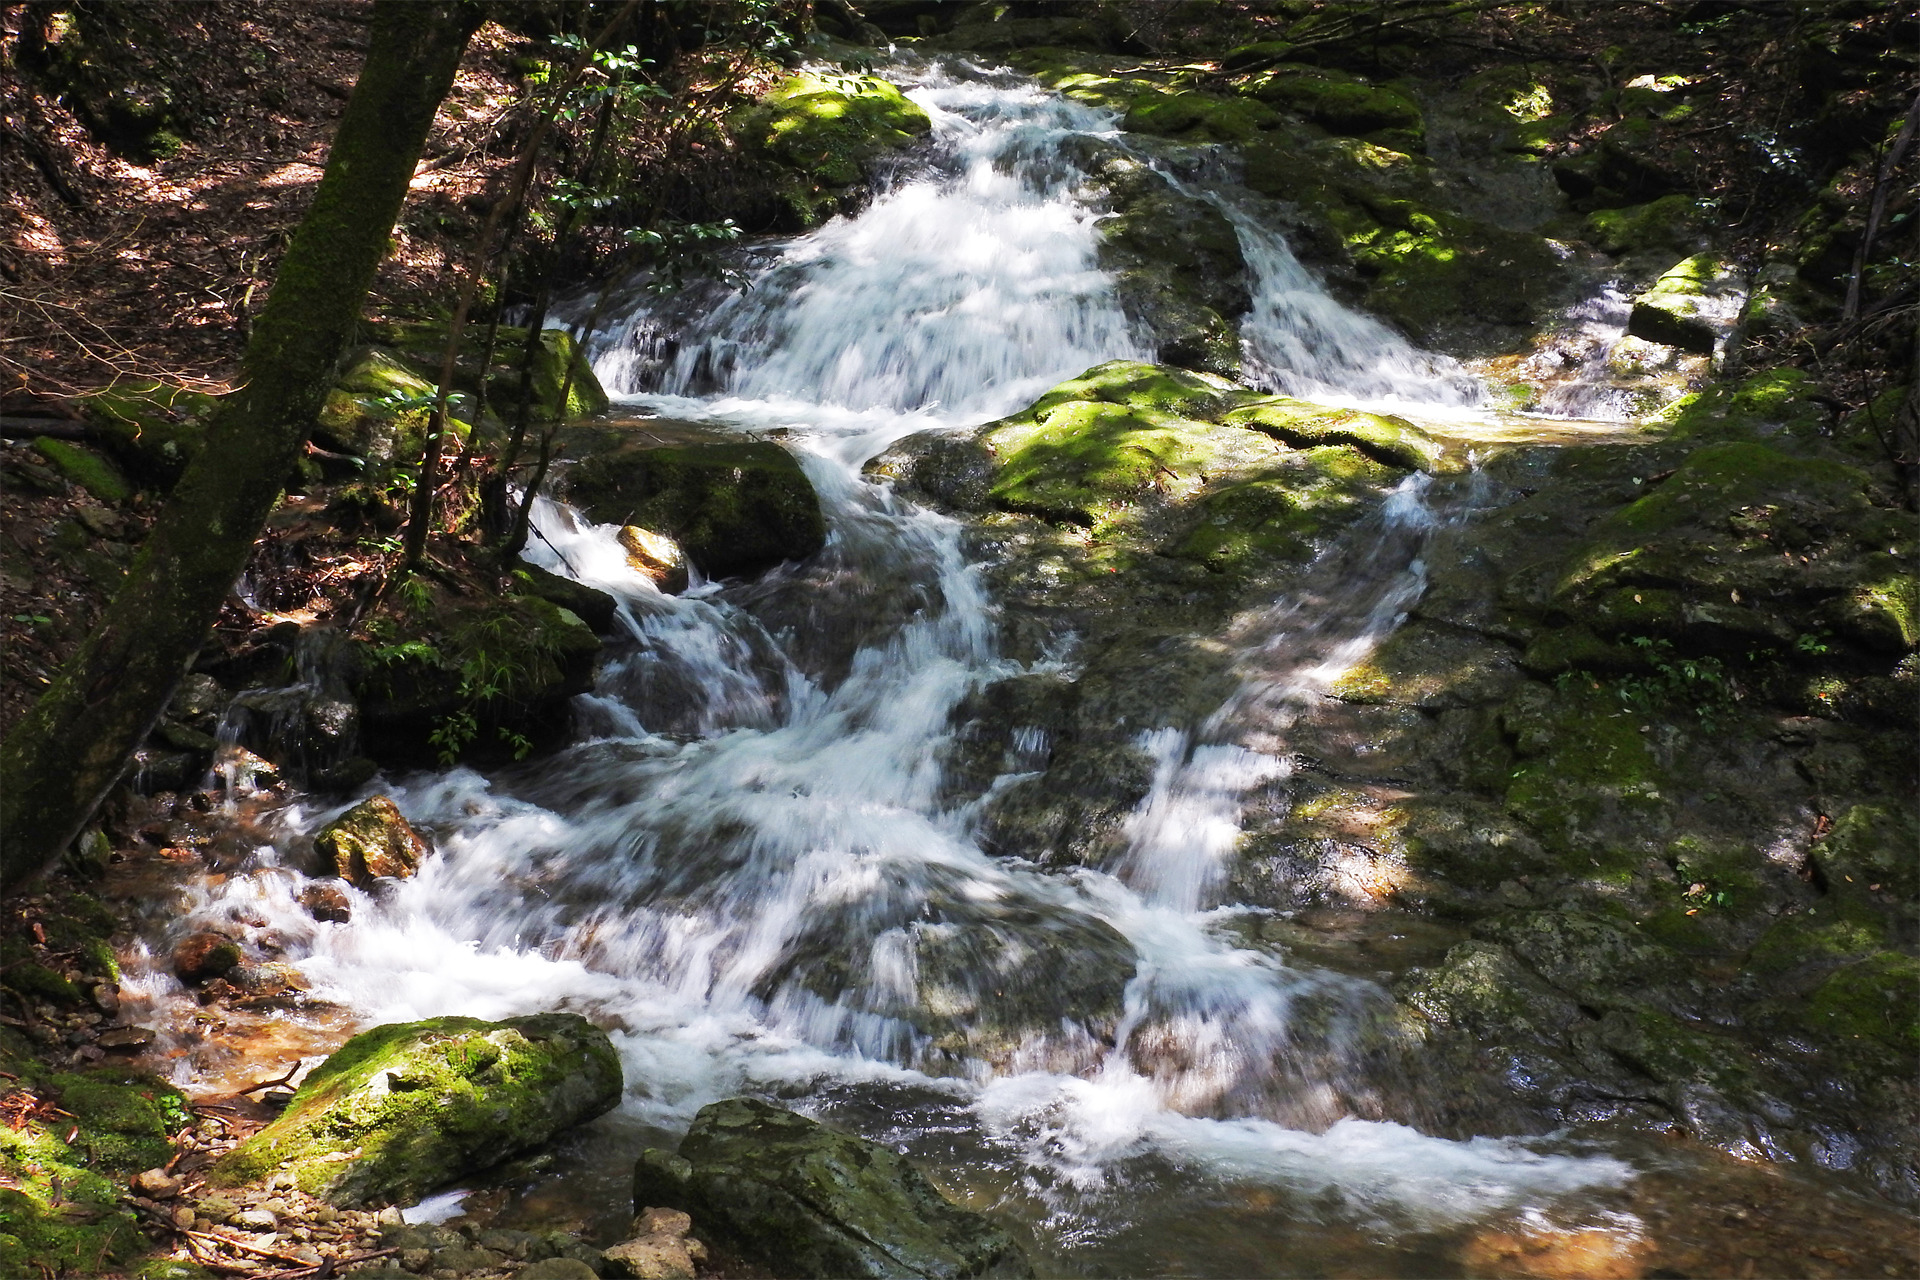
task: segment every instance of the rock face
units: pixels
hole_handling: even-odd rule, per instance
[[[297,1188],[342,1207],[409,1201],[452,1179],[537,1148],[559,1133],[615,1107],[622,1092],[622,1067],[606,1035],[577,1015],[553,1013],[489,1022],[459,1016],[379,1027],[356,1036],[310,1074],[279,1119],[216,1164],[211,1177],[218,1185],[241,1185],[277,1172],[290,1174]]]
[[[415,874],[430,850],[388,797],[378,795],[350,809],[321,830],[315,838],[315,851],[332,873],[363,888],[370,887],[374,879],[384,877],[403,879]]]
[[[713,1238],[777,1273],[797,1277],[1014,1277],[1033,1273],[1012,1239],[981,1217],[953,1206],[915,1169],[892,1151],[763,1102],[734,1098],[702,1109],[676,1155],[656,1148],[643,1153],[635,1168],[635,1206],[669,1205],[691,1214]]]
[[[815,492],[791,454],[770,442],[698,444],[649,448],[631,446],[585,459],[567,477],[567,496],[598,523],[633,524],[669,535],[710,579],[757,573],[782,562],[811,555],[825,544],[825,524]]]

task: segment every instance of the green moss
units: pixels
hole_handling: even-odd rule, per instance
[[[622,1080],[619,1060],[606,1036],[575,1015],[547,1014],[490,1023],[459,1016],[379,1027],[356,1036],[310,1074],[279,1119],[222,1158],[209,1173],[215,1185],[234,1186],[254,1182],[277,1170],[287,1171],[301,1189],[342,1206],[413,1198],[450,1179],[536,1147],[561,1130],[603,1112],[619,1101]]]
[[[1807,913],[1785,916],[1773,923],[1749,951],[1745,969],[1763,979],[1773,979],[1814,966],[1830,966],[1835,962],[1865,956],[1887,945],[1886,926],[1878,914],[1843,901],[1829,900]]]
[[[865,179],[875,158],[926,135],[932,129],[929,116],[891,84],[876,77],[804,73],[788,79],[754,105],[735,113],[729,120],[729,130],[789,174],[780,196],[802,227],[815,225],[838,210],[841,193]]]
[[[1743,1046],[1727,1038],[1683,1023],[1669,1014],[1640,1004],[1608,1012],[1600,1029],[1601,1040],[1611,1052],[1648,1077],[1660,1082],[1699,1082],[1709,1084],[1722,1093],[1740,1093],[1752,1088],[1754,1075],[1750,1057]]]
[[[1585,238],[1604,252],[1615,256],[1639,252],[1678,252],[1689,248],[1700,234],[1703,221],[1698,203],[1694,198],[1683,194],[1672,194],[1646,204],[1622,208],[1598,210],[1588,216],[1582,230]]]
[[[1279,117],[1271,108],[1256,100],[1222,98],[1209,94],[1190,91],[1169,93],[1157,91],[1136,96],[1130,105],[1122,125],[1127,130],[1194,141],[1237,142],[1252,138],[1279,123]]]
[[[1425,144],[1425,121],[1419,106],[1403,92],[1392,87],[1372,85],[1356,76],[1330,69],[1285,64],[1239,80],[1235,89],[1255,100],[1292,109],[1333,132],[1359,136],[1377,135],[1401,151],[1422,151]]]
[[[1397,468],[1439,473],[1464,470],[1465,460],[1448,454],[1447,446],[1407,420],[1349,409],[1335,409],[1283,397],[1277,397],[1232,411],[1221,420],[1227,424],[1247,426],[1301,449],[1325,445],[1348,445],[1380,463]]]
[[[1584,837],[1600,820],[1621,812],[1649,815],[1664,809],[1659,770],[1641,729],[1641,718],[1622,709],[1616,699],[1585,681],[1575,680],[1554,697],[1523,713],[1520,707],[1510,704],[1504,717],[1508,730],[1526,749],[1507,786],[1505,807],[1553,848],[1565,851],[1589,845]]]
[[[1328,216],[1345,241],[1359,271],[1369,280],[1368,308],[1386,314],[1416,336],[1436,340],[1451,319],[1462,316],[1489,323],[1520,326],[1531,322],[1554,294],[1564,269],[1543,238],[1506,230],[1407,200],[1376,195],[1356,195],[1355,202],[1328,206]]]
[[[1728,512],[1789,493],[1806,493],[1841,503],[1863,494],[1869,482],[1863,473],[1839,463],[1790,455],[1757,443],[1736,442],[1706,446],[1692,453],[1671,477],[1644,497],[1605,516],[1599,526],[1605,536],[1596,555],[1631,551],[1645,538],[1700,519],[1704,513]]]
[[[1896,1052],[1909,1065],[1920,1052],[1920,960],[1900,952],[1882,951],[1837,970],[1808,996],[1804,1014],[1806,1025],[1836,1040],[1873,1040]]]
[[[85,397],[87,416],[101,432],[103,445],[125,471],[142,482],[169,486],[182,474],[204,438],[206,421],[217,401],[210,395],[150,380],[126,380]]]
[[[1920,845],[1920,821],[1911,808],[1887,804],[1858,804],[1850,806],[1834,823],[1827,835],[1813,850],[1835,892],[1855,896],[1877,884],[1899,899],[1911,901],[1920,890],[1920,865],[1913,853]]]
[[[1290,485],[1283,480],[1254,481],[1228,486],[1208,495],[1200,505],[1201,521],[1172,553],[1199,562],[1215,573],[1240,573],[1260,565],[1304,561],[1313,551],[1312,535],[1322,523],[1302,508]]]
[[[120,505],[131,496],[131,487],[116,467],[91,449],[46,437],[33,439],[33,447],[58,473],[110,506]]]

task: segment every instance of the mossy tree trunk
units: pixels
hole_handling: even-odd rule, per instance
[[[0,749],[0,888],[10,888],[56,861],[120,778],[208,634],[299,454],[359,320],[361,308],[406,196],[427,132],[484,10],[465,0],[378,0],[374,8],[367,58],[342,120],[311,208],[294,236],[244,356],[244,388],[225,399],[209,425],[206,443],[178,484],[101,623]]]

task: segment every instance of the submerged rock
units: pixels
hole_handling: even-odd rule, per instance
[[[332,873],[365,889],[374,879],[384,877],[403,879],[414,875],[430,850],[423,839],[415,832],[388,796],[376,796],[348,810],[321,830],[315,840],[316,852]]]
[[[753,1261],[793,1277],[1020,1277],[1034,1274],[1016,1243],[982,1217],[952,1205],[910,1164],[890,1150],[764,1102],[741,1098],[711,1104],[698,1114],[677,1155],[656,1148],[646,1151],[635,1165],[635,1206],[666,1205],[686,1210],[716,1238]]]
[[[310,1074],[279,1119],[221,1159],[210,1173],[215,1185],[236,1186],[282,1173],[301,1190],[341,1207],[409,1201],[450,1180],[535,1149],[561,1132],[611,1109],[620,1099],[623,1072],[607,1035],[576,1014],[547,1013],[491,1023],[457,1016],[379,1027],[354,1037]]]

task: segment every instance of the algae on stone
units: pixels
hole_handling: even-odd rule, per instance
[[[756,1263],[793,1277],[956,1280],[966,1277],[1020,1277],[1034,1274],[1016,1243],[988,1220],[949,1203],[917,1169],[891,1150],[763,1102],[738,1097],[702,1108],[676,1154],[651,1148],[635,1163],[634,1207],[667,1206],[684,1210],[712,1237]]]
[[[455,1016],[378,1027],[354,1037],[309,1074],[279,1118],[219,1160],[209,1173],[215,1185],[236,1186],[259,1182],[275,1174],[288,1175],[299,1189],[341,1207],[412,1202],[439,1185],[540,1147],[555,1136],[614,1107],[623,1092],[621,1064],[606,1035],[576,1014],[547,1013],[491,1022]]]

